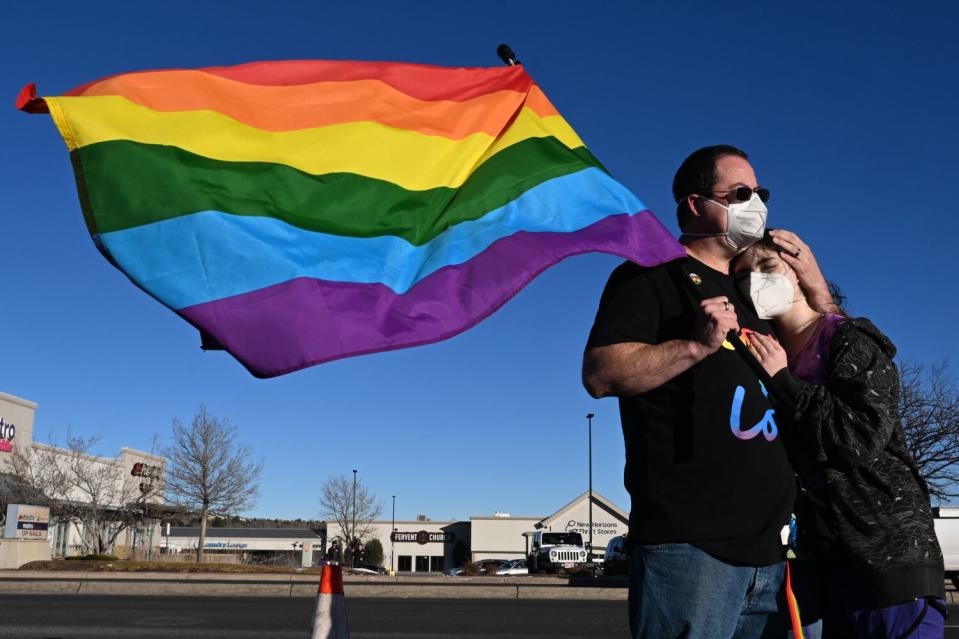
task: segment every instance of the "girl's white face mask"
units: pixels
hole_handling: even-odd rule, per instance
[[[740,282],[741,291],[751,299],[754,307],[759,318],[769,320],[785,314],[796,300],[796,294],[795,287],[788,277],[779,273],[766,273],[753,271]]]

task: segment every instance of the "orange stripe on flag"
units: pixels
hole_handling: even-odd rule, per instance
[[[82,97],[121,96],[137,104],[159,112],[207,110],[217,112],[250,126],[267,131],[291,131],[359,121],[372,121],[389,126],[458,140],[477,132],[498,135],[511,115],[524,105],[542,117],[559,114],[539,88],[533,85],[527,93],[505,90],[493,92],[464,101],[442,100],[419,100],[375,79],[287,86],[249,85],[198,71],[177,70],[126,74],[102,81],[84,90]]]

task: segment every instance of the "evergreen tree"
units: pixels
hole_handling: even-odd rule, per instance
[[[374,538],[367,542],[365,546],[365,562],[371,564],[382,567],[384,559],[384,553],[382,545],[379,540]]]

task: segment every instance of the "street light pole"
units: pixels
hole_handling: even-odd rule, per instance
[[[593,536],[593,520],[592,516],[593,504],[592,477],[592,423],[593,413],[588,413],[586,417],[588,421],[588,438],[589,444],[588,448],[589,486],[589,545],[587,557],[587,562],[592,564]]]
[[[355,540],[356,536],[355,532],[356,524],[356,492],[357,470],[353,468],[353,487],[352,510],[352,523],[350,544],[351,546],[351,567],[356,567],[356,560],[355,553],[356,547]]]
[[[392,495],[392,507],[391,538],[391,551],[390,574],[393,574],[394,570],[394,561],[395,539],[394,539],[396,530],[395,523],[395,509],[396,495]]]

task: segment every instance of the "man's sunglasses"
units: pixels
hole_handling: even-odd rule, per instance
[[[746,186],[736,188],[725,191],[713,191],[710,193],[727,195],[727,201],[728,199],[728,194],[734,193],[736,201],[743,202],[750,200],[754,192],[759,196],[760,200],[764,203],[768,202],[770,198],[770,193],[769,189],[758,187],[752,189]]]

